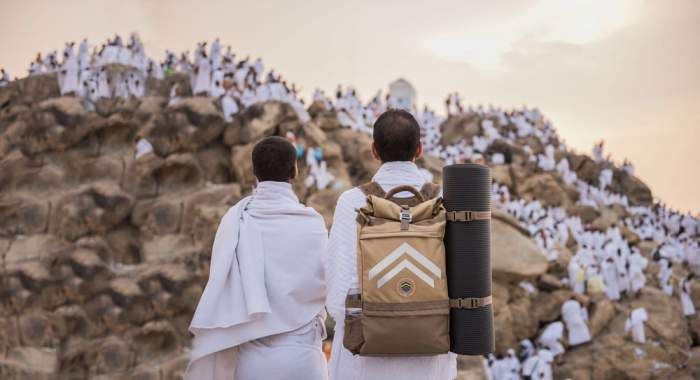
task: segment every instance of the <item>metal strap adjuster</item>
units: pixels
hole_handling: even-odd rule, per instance
[[[490,305],[492,304],[492,296],[486,296],[488,297],[474,298],[462,298],[450,299],[450,308],[467,309],[474,309]]]
[[[409,229],[409,225],[412,221],[412,216],[409,209],[405,208],[403,208],[400,213],[401,229],[402,230],[407,230]]]

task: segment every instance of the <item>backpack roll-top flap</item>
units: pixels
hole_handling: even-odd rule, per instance
[[[393,221],[401,221],[401,211],[406,209],[390,200],[372,195],[367,197],[367,204],[358,211],[364,217],[381,219]],[[430,200],[422,202],[415,206],[408,208],[410,215],[411,213],[413,224],[424,220],[433,218],[441,212],[442,198],[435,198]]]

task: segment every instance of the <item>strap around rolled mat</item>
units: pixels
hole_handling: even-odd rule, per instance
[[[457,222],[468,222],[476,220],[487,220],[491,218],[491,211],[446,211],[446,217],[448,221]]]
[[[362,308],[363,306],[362,300],[358,297],[352,298],[348,296],[347,298],[346,296],[345,307],[348,308]]]
[[[450,308],[467,309],[474,309],[483,307],[492,304],[492,296],[486,296],[488,297],[474,298],[462,298],[450,299]]]

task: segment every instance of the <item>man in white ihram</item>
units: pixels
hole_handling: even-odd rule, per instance
[[[355,356],[343,346],[345,306],[345,300],[349,290],[358,288],[356,248],[357,244],[356,210],[364,206],[366,198],[362,190],[356,187],[343,193],[338,200],[328,243],[326,263],[326,275],[328,286],[327,309],[336,323],[329,372],[331,380],[357,379],[370,380],[400,379],[405,380],[435,380],[454,379],[456,375],[456,355],[451,353],[433,356],[405,357],[367,357]],[[389,110],[380,116],[374,124],[373,132],[372,155],[384,163],[371,180],[377,184],[386,192],[400,185],[409,185],[419,190],[425,183],[425,179],[413,161],[422,154],[419,125],[409,112],[397,110]],[[407,191],[396,195],[398,197],[411,196]]]
[[[300,203],[289,182],[297,173],[295,148],[282,137],[268,137],[255,146],[252,154],[253,168],[258,184],[252,195],[243,199],[225,213],[218,228],[213,245],[209,279],[191,322],[190,330],[194,335],[191,357],[185,378],[194,380],[225,379],[248,380],[258,379],[273,380],[278,379],[305,380],[327,379],[327,368],[321,345],[325,336],[324,323],[324,302],[326,294],[323,266],[323,256],[327,238],[327,231],[322,217],[314,210]]]

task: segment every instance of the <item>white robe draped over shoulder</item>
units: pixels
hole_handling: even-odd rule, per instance
[[[441,380],[454,379],[456,375],[456,355],[451,353],[436,356],[414,357],[365,357],[355,356],[343,347],[345,304],[345,298],[349,289],[358,287],[356,252],[357,243],[356,210],[365,205],[365,196],[359,188],[353,188],[343,193],[338,200],[328,243],[326,262],[326,274],[328,290],[326,305],[329,312],[336,322],[329,372],[331,380],[348,380],[352,379],[373,380],[395,379],[410,380]],[[419,190],[426,181],[417,167],[413,162],[389,162],[382,165],[372,180],[378,184],[386,191],[400,185],[410,185]],[[398,197],[411,196],[408,192],[397,193]]]
[[[324,250],[327,239],[327,231],[322,217],[315,210],[300,204],[289,183],[277,182],[261,182],[250,196],[243,199],[227,211],[220,222],[213,244],[209,278],[190,325],[190,330],[194,335],[190,361],[185,379],[232,379],[237,363],[258,379],[296,379],[288,376],[276,377],[281,373],[318,373],[318,377],[303,377],[309,379],[326,378],[326,366],[320,345],[320,335],[316,336],[312,326],[322,326],[324,302],[326,293],[323,263]],[[263,345],[251,344],[261,339],[267,339]],[[264,364],[262,358],[270,358]],[[282,368],[292,364],[294,368]],[[285,339],[284,333],[291,335]]]

